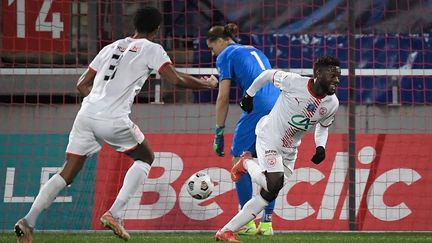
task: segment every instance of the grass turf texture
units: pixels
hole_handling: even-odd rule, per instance
[[[393,232],[383,233],[340,233],[306,232],[304,233],[277,233],[273,236],[240,236],[241,242],[252,242],[256,243],[263,242],[291,242],[351,242],[387,242],[391,243],[400,242],[432,242],[432,232],[422,233],[424,232],[397,233]],[[95,242],[108,243],[119,243],[124,242],[110,233],[36,233],[33,238],[35,243],[55,243],[53,242],[67,243],[86,242],[91,243]],[[183,233],[131,233],[131,240],[127,242],[153,242],[157,243],[174,242],[181,243],[179,242],[191,243],[215,242],[214,238],[214,233],[192,233],[187,232]],[[15,235],[12,233],[6,233],[0,233],[0,242],[15,242]]]

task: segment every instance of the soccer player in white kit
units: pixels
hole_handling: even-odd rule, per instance
[[[255,131],[257,136],[256,147],[258,162],[251,157],[249,152],[245,151],[238,162],[232,167],[231,176],[234,182],[244,173],[248,172],[254,182],[261,187],[260,193],[247,202],[239,213],[221,229],[215,235],[216,240],[223,241],[238,242],[237,237],[234,233],[259,214],[268,203],[276,199],[286,180],[285,177],[292,175],[297,155],[297,149],[304,134],[315,125],[315,136],[316,152],[311,161],[317,165],[325,159],[325,148],[328,136],[328,128],[332,123],[339,106],[339,102],[335,94],[336,88],[339,84],[340,72],[340,62],[336,57],[326,56],[318,59],[314,65],[314,78],[305,77],[295,73],[273,70],[266,70],[258,76],[247,90],[240,103],[241,108],[250,113],[253,109],[253,97],[260,88],[270,81],[282,91],[275,105],[269,114],[263,117],[258,123]]]
[[[215,88],[218,84],[213,78],[199,79],[176,71],[169,57],[161,45],[152,42],[158,31],[162,18],[161,13],[155,8],[147,7],[138,10],[134,17],[135,34],[131,37],[118,40],[103,48],[94,59],[78,81],[77,88],[85,98],[74,122],[69,138],[69,142],[66,151],[66,159],[62,170],[51,178],[41,189],[27,215],[16,223],[15,230],[18,242],[32,242],[32,233],[38,216],[43,210],[48,208],[60,191],[71,183],[82,167],[87,157],[99,151],[105,142],[118,151],[127,154],[135,161],[126,173],[123,184],[113,205],[100,219],[102,224],[113,231],[120,238],[127,240],[131,237],[123,227],[122,222],[123,211],[129,199],[146,179],[154,159],[154,154],[144,135],[137,126],[128,118],[134,99],[153,70],[158,71],[163,78],[176,85],[193,89]]]

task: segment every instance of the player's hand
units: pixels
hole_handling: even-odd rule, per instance
[[[217,88],[218,84],[218,79],[213,75],[209,76],[211,77],[205,76],[200,79],[206,80],[209,84],[209,88]]]
[[[253,96],[249,96],[246,91],[240,102],[240,104],[239,104],[242,109],[248,113],[250,113],[253,109]]]
[[[311,161],[315,164],[320,164],[325,158],[325,148],[322,146],[318,146],[316,149],[315,155],[312,157]]]
[[[219,127],[217,126],[215,130],[215,136],[213,145],[213,149],[216,154],[221,157],[223,157],[225,153],[224,152],[224,137],[223,135],[224,131],[224,127]]]

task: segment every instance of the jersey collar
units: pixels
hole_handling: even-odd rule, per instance
[[[231,43],[227,45],[221,52],[217,57],[217,59],[220,59],[218,58],[224,54],[224,53],[228,51],[229,48],[227,47],[234,45],[239,45],[236,43]]]

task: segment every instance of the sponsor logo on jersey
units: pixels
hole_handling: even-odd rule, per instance
[[[272,154],[274,155],[278,152],[275,150],[266,150],[265,152],[265,156],[266,155]]]
[[[138,46],[134,46],[128,50],[131,52],[139,52],[141,49],[142,48]]]
[[[311,121],[310,118],[306,117],[303,115],[295,115],[291,117],[291,121],[288,121],[289,124],[294,127],[300,130],[305,131],[306,131],[317,122],[315,121]]]

